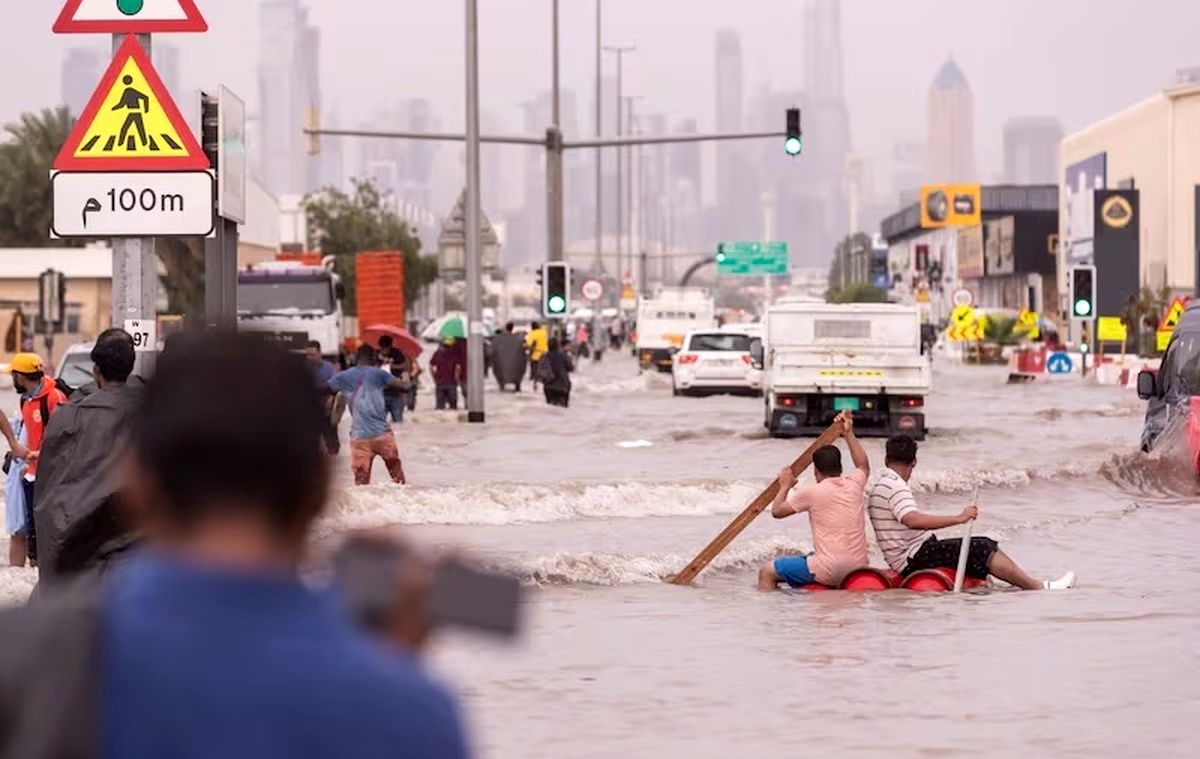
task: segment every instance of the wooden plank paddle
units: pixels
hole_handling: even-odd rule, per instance
[[[779,490],[780,485],[778,477],[752,501],[744,511],[740,514],[676,576],[670,581],[677,585],[688,585],[774,500]],[[798,477],[811,465],[813,454],[822,447],[834,444],[841,436],[843,426],[839,423],[834,423],[791,465],[792,474]]]
[[[963,588],[969,551],[972,539],[974,519],[967,523],[967,528],[960,547],[960,553],[958,559],[953,589],[953,593],[960,593]],[[978,502],[979,486],[975,485],[971,503],[972,506],[977,506]]]

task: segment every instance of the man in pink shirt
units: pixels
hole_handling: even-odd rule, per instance
[[[763,565],[759,572],[758,589],[766,591],[774,590],[782,580],[795,588],[815,582],[836,588],[850,571],[869,565],[865,532],[865,488],[870,472],[869,460],[853,429],[853,419],[850,412],[843,412],[834,423],[840,424],[855,468],[849,475],[843,476],[842,457],[838,447],[828,446],[818,449],[813,456],[816,483],[789,496],[797,480],[788,467],[780,473],[780,488],[770,510],[777,520],[808,511],[811,525],[814,552],[806,556],[785,556]]]

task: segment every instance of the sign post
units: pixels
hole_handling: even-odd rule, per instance
[[[791,272],[787,242],[734,242],[719,244],[716,257],[718,274],[730,276],[784,276]]]
[[[155,236],[209,236],[214,232],[213,211],[214,180],[208,160],[151,63],[151,32],[205,32],[208,26],[192,0],[157,0],[153,2],[112,2],[108,0],[67,0],[53,28],[56,33],[112,33],[113,60],[58,156],[51,179],[53,209],[52,234],[62,237],[112,237],[112,324],[133,327],[141,341],[134,371],[144,377],[153,373],[157,323],[158,273]]]

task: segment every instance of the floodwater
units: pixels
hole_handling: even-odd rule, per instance
[[[672,399],[667,375],[638,376],[630,360],[581,367],[571,410],[550,409],[531,396],[488,394],[488,425],[472,427],[426,409],[431,397],[399,433],[412,486],[351,487],[344,459],[332,513],[320,526],[323,540],[352,528],[396,525],[424,542],[463,546],[491,565],[515,572],[530,584],[526,635],[509,645],[454,634],[438,641],[429,664],[462,693],[477,750],[482,757],[578,757],[1011,756],[1192,756],[1194,720],[1200,715],[1200,569],[1194,544],[1200,536],[1200,492],[1171,457],[1152,460],[1135,453],[1144,408],[1129,390],[1084,385],[1080,381],[1008,386],[1004,369],[938,365],[928,410],[932,434],[922,448],[914,489],[924,510],[958,512],[978,485],[982,513],[975,533],[990,535],[1036,576],[1054,577],[1074,568],[1080,585],[1070,592],[1026,593],[997,589],[967,594],[758,593],[752,588],[758,563],[811,544],[806,518],[758,519],[690,589],[664,584],[808,444],[769,439],[762,433],[762,400],[745,398]],[[29,588],[29,573],[2,570],[0,594],[16,600]],[[873,464],[881,467],[882,443],[868,441]]]

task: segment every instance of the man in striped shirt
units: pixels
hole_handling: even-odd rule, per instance
[[[957,515],[942,516],[920,512],[908,484],[917,463],[917,443],[909,435],[897,435],[887,441],[885,468],[872,489],[868,501],[868,511],[880,549],[891,568],[904,576],[923,569],[956,568],[962,539],[939,540],[931,531],[967,523],[978,516],[978,506],[970,505]],[[973,537],[969,548],[966,572],[968,577],[983,580],[990,575],[1022,589],[1068,589],[1075,584],[1075,572],[1069,572],[1058,580],[1040,581],[1029,575],[1000,549],[996,541],[985,537]]]

